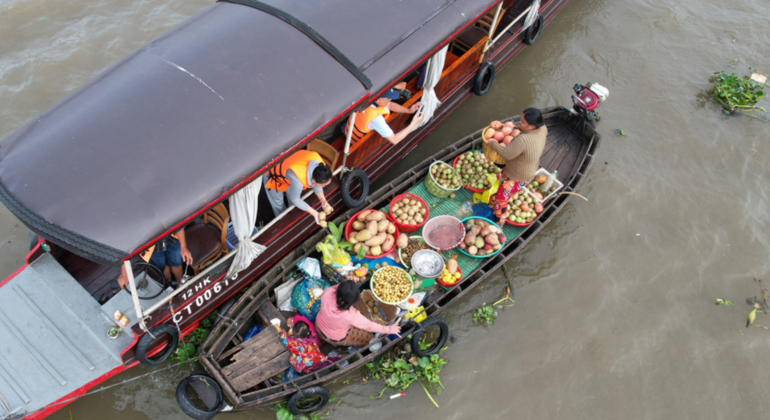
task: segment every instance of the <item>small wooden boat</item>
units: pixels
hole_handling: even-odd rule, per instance
[[[526,227],[505,226],[504,230],[508,240],[498,255],[483,259],[474,259],[473,269],[463,268],[464,277],[456,286],[448,290],[437,287],[429,291],[423,306],[429,318],[420,323],[410,322],[403,327],[400,338],[380,337],[377,343],[344,356],[340,361],[286,383],[277,383],[270,378],[289,367],[288,358],[277,339],[268,335],[244,341],[244,333],[257,322],[268,325],[271,318],[283,319],[277,308],[275,288],[291,280],[296,274],[296,263],[307,257],[319,257],[314,246],[328,235],[324,230],[314,234],[250,286],[211,333],[200,349],[201,363],[220,386],[229,406],[225,409],[242,410],[289,398],[289,408],[300,414],[322,408],[328,396],[323,384],[347,374],[392,348],[411,334],[415,349],[421,336],[429,331],[429,326],[440,326],[435,344],[424,352],[438,351],[441,346],[441,335],[447,335],[446,325],[438,316],[443,310],[466,294],[517,253],[561,211],[572,195],[562,194],[546,203],[544,211],[534,223]],[[585,116],[560,107],[543,109],[549,136],[540,165],[550,172],[559,171],[566,193],[574,192],[581,184],[594,161],[601,139]],[[370,195],[365,208],[383,209],[397,195],[421,188],[430,164],[436,161],[452,162],[455,157],[467,151],[481,148],[481,132],[477,132],[440,151]],[[334,223],[345,223],[357,210],[350,210],[335,219]],[[465,201],[471,196],[469,192],[460,190],[455,199]],[[272,339],[273,346],[265,345]],[[259,350],[260,345],[269,350]]]

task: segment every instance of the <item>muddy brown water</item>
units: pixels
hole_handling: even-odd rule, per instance
[[[718,69],[746,73],[750,66],[770,73],[770,4],[765,0],[734,2],[672,0],[572,0],[545,30],[534,47],[526,48],[499,74],[489,95],[471,98],[392,171],[395,175],[443,146],[499,118],[516,114],[526,107],[568,104],[572,84],[598,80],[612,90],[610,98],[600,109],[603,140],[596,164],[579,192],[590,200],[573,199],[553,223],[507,266],[516,278],[515,305],[501,313],[493,327],[473,325],[470,315],[477,306],[498,299],[506,283],[500,271],[445,314],[455,340],[443,356],[450,362],[441,374],[446,390],[436,399],[441,408],[435,408],[417,386],[403,398],[372,400],[382,387],[380,382],[361,382],[360,371],[331,387],[340,400],[329,407],[330,419],[403,418],[442,419],[490,418],[613,419],[766,418],[770,405],[770,330],[746,328],[747,298],[760,294],[752,273],[770,281],[770,200],[767,187],[770,125],[746,118],[725,117],[704,95],[709,75]],[[209,0],[59,2],[38,0],[0,0],[0,139],[8,135],[115,62],[210,4]],[[174,368],[85,397],[51,416],[55,419],[100,419],[184,419],[174,400],[175,385],[190,371]],[[0,209],[0,273],[4,278],[20,265],[30,242],[25,229],[4,207]],[[268,409],[220,416],[233,419],[271,419],[275,413]],[[109,386],[154,370],[140,366],[105,383]],[[735,301],[735,307],[715,306],[716,297]],[[757,323],[770,326],[770,316],[759,314]]]

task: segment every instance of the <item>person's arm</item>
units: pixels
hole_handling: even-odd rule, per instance
[[[350,319],[351,325],[362,330],[375,333],[388,334],[398,334],[401,328],[397,325],[385,326],[374,322],[368,319],[357,310],[353,310],[354,315]]]
[[[320,225],[319,214],[316,210],[307,204],[301,197],[303,189],[302,184],[294,172],[290,168],[286,173],[286,178],[289,178],[290,184],[286,192],[289,202],[301,210],[311,215],[314,219],[316,223]]]
[[[419,108],[422,104],[421,102],[417,102],[408,108],[405,107],[392,101],[388,105],[389,110],[393,112],[405,114],[414,114]]]
[[[176,232],[177,238],[180,242],[181,254],[182,260],[188,265],[193,265],[193,259],[189,250],[188,250],[184,228]]]
[[[519,156],[525,151],[526,147],[524,140],[520,134],[514,138],[508,146],[506,146],[495,141],[488,141],[487,144],[490,148],[502,156],[506,160],[512,160]]]
[[[394,145],[395,145],[402,141],[408,134],[412,132],[417,125],[423,120],[423,113],[421,112],[414,116],[410,124],[399,132],[386,137],[384,138],[387,140]]]

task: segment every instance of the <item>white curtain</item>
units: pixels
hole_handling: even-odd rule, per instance
[[[428,123],[431,119],[435,111],[441,103],[437,97],[434,88],[440,79],[444,66],[446,54],[448,49],[448,44],[427,60],[425,78],[423,86],[423,93],[420,101],[424,104],[423,115],[423,120],[415,129]]]
[[[540,6],[540,0],[534,0],[530,9],[527,15],[523,24],[523,28],[524,30],[528,28],[534,24],[537,18],[539,12]]]
[[[250,238],[253,232],[257,217],[258,203],[258,198],[262,185],[262,176],[258,178],[231,196],[229,202],[231,218],[233,225],[233,229],[239,241],[237,248],[237,253],[234,257],[227,274],[229,277],[248,267],[254,259],[258,257],[266,248],[265,246],[252,242]]]

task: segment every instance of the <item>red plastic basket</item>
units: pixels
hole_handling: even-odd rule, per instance
[[[465,182],[463,182],[463,188],[464,188],[469,191],[476,193],[483,193],[487,190],[476,189],[478,188],[469,187],[465,185]],[[459,160],[460,155],[459,155],[453,160],[452,167],[454,169],[456,169],[456,165],[458,158]],[[501,173],[503,172],[499,173],[498,174],[498,179],[500,179]]]
[[[400,195],[395,197],[389,204],[388,211],[395,224],[400,232],[405,233],[411,233],[417,230],[427,222],[430,216],[430,212],[429,207],[425,201],[418,196],[410,193],[404,193]],[[397,219],[393,215],[393,204],[398,200],[403,199],[401,198],[414,199],[419,201],[426,210],[426,214],[424,216],[423,222],[417,225],[411,225],[402,223]]]
[[[535,221],[528,223],[519,223],[513,222],[506,218],[505,220],[506,224],[507,224],[519,227],[523,227],[530,226]]]
[[[463,276],[462,271],[458,265],[458,272],[460,272],[461,276],[455,283],[451,284],[446,283],[442,281],[441,277],[436,278],[435,280],[443,287],[448,290],[449,289],[456,286],[463,280]]]
[[[376,211],[381,213],[391,222],[395,224],[396,230],[393,235],[396,240],[400,233],[398,223],[389,215],[385,213],[378,210],[365,209],[358,212],[351,217],[347,222],[345,226],[345,237],[348,242],[350,238],[350,234],[353,230],[352,225],[355,220],[356,220],[358,215],[365,211]],[[387,254],[383,254],[378,256],[372,256],[365,254],[364,258],[370,259],[379,258],[386,256]],[[395,244],[391,250],[388,254],[397,248]]]

